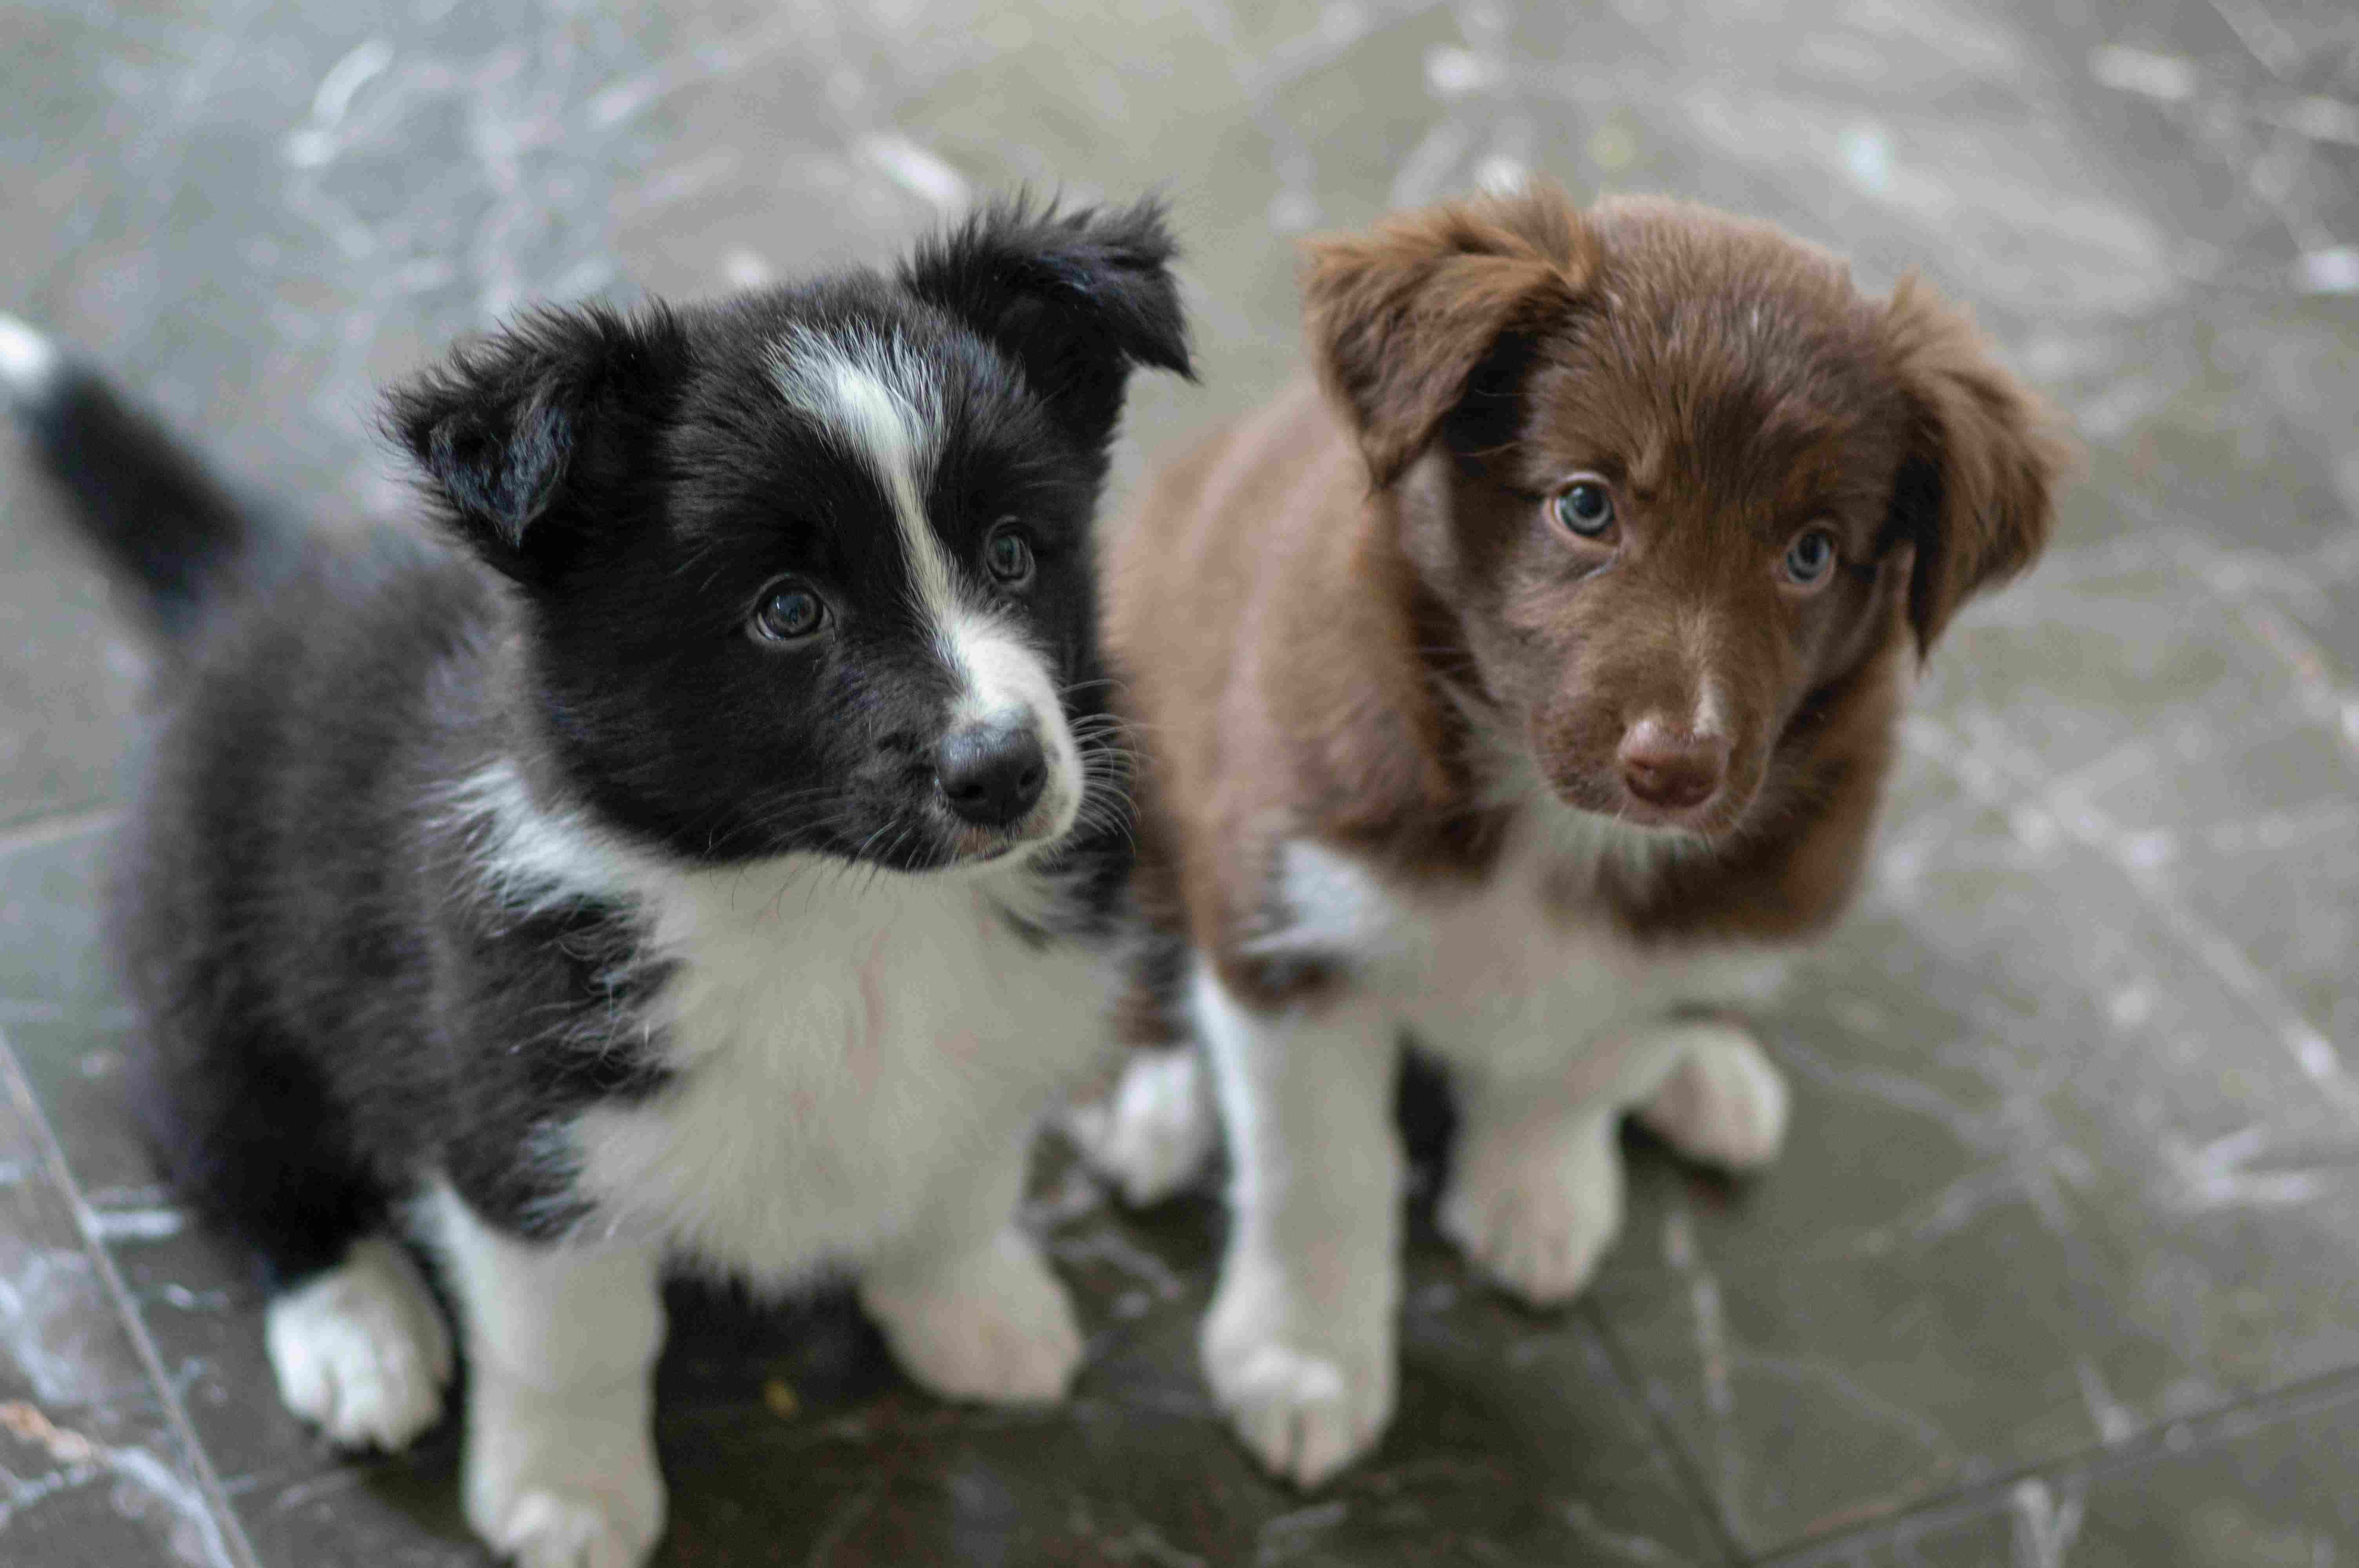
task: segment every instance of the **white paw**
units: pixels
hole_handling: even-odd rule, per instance
[[[1678,1033],[1682,1059],[1660,1091],[1641,1113],[1641,1119],[1690,1159],[1734,1170],[1753,1169],[1773,1161],[1782,1145],[1789,1119],[1790,1097],[1787,1083],[1750,1032],[1736,1024],[1715,1022],[1680,1026]]]
[[[341,1265],[270,1301],[266,1316],[266,1345],[283,1403],[341,1446],[399,1450],[436,1421],[452,1368],[451,1343],[443,1317],[408,1254],[389,1240],[373,1237],[354,1244]]]
[[[1242,1255],[1231,1259],[1201,1333],[1201,1360],[1212,1390],[1243,1443],[1273,1474],[1305,1489],[1320,1485],[1372,1448],[1392,1417],[1397,1362],[1391,1292],[1379,1283],[1350,1312],[1320,1312],[1309,1306],[1268,1261]]]
[[[524,1568],[636,1568],[646,1561],[663,1524],[667,1498],[651,1444],[648,1390],[642,1384],[606,1393],[551,1395],[477,1367],[470,1388],[463,1499],[470,1524],[495,1551]]]
[[[1088,1166],[1117,1185],[1126,1204],[1144,1207],[1176,1194],[1194,1179],[1211,1159],[1217,1141],[1217,1116],[1201,1054],[1191,1047],[1137,1053],[1126,1065],[1116,1087],[1105,1102],[1075,1107],[1068,1118],[1068,1130]]]
[[[1624,1207],[1622,1172],[1613,1117],[1593,1112],[1570,1117],[1536,1116],[1501,1125],[1471,1118],[1461,1133],[1447,1188],[1436,1213],[1439,1228],[1490,1279],[1533,1305],[1552,1305],[1571,1299],[1585,1285],[1622,1226]]]
[[[861,1280],[860,1300],[883,1331],[900,1366],[917,1383],[945,1399],[995,1403],[1049,1403],[1062,1399],[1082,1358],[1082,1339],[1067,1293],[1028,1238],[1012,1229],[947,1266],[915,1270],[876,1270]]]

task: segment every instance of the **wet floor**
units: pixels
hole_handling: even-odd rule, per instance
[[[975,193],[1024,180],[1116,196],[1159,184],[1177,206],[1206,373],[1200,390],[1143,384],[1125,475],[1275,386],[1294,355],[1290,236],[1538,168],[1580,190],[1667,189],[1771,217],[1847,253],[1879,287],[1912,265],[1973,302],[2017,364],[2072,414],[2091,451],[2045,565],[1950,635],[1907,730],[1901,784],[1864,898],[1761,1021],[1799,1091],[1794,1147],[1773,1174],[1739,1188],[1692,1174],[1636,1141],[1633,1223],[1591,1296],[1562,1314],[1527,1314],[1479,1289],[1423,1229],[1409,1285],[1401,1414],[1373,1461],[1309,1498],[1267,1484],[1227,1439],[1192,1367],[1221,1219],[1210,1196],[1125,1217],[1047,1150],[1034,1217],[1083,1298],[1091,1361],[1070,1409],[1024,1417],[949,1410],[909,1390],[841,1302],[773,1310],[683,1293],[663,1374],[658,1438],[674,1499],[663,1563],[1693,1563],[2320,1568],[2359,1561],[2359,11],[2330,0],[2161,0],[2136,6],[1838,0],[1483,4],[1190,0],[1104,12],[1038,4],[291,4],[279,0],[20,0],[0,18],[0,303],[81,341],[259,482],[333,520],[399,514],[407,492],[370,432],[372,389],[451,337],[543,296],[703,294],[892,250]],[[402,1459],[340,1460],[276,1406],[243,1271],[175,1209],[131,1134],[120,1095],[125,1020],[93,940],[92,883],[134,730],[138,655],[16,450],[0,443],[0,1559],[13,1564],[447,1565],[483,1562],[457,1519],[449,1423]]]

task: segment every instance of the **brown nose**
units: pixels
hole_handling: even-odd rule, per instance
[[[1680,732],[1651,716],[1629,727],[1617,753],[1625,785],[1633,796],[1649,805],[1670,809],[1690,808],[1711,798],[1719,789],[1726,773],[1728,745],[1721,737]]]

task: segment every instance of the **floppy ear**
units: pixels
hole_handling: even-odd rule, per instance
[[[1912,275],[1897,286],[1881,320],[1881,334],[1908,410],[1908,447],[1896,482],[1886,542],[1912,544],[1917,552],[1908,609],[1921,653],[1927,653],[1965,600],[2029,567],[2046,546],[2053,523],[2051,491],[2071,466],[2074,455],[2059,415],[1997,362],[1986,341],[1963,311],[1946,302]]]
[[[1128,373],[1135,365],[1160,368],[1193,379],[1183,311],[1169,265],[1176,252],[1159,200],[1149,197],[1119,211],[1084,208],[1061,212],[1053,200],[1038,208],[1022,193],[990,204],[947,235],[922,245],[900,272],[903,287],[970,324],[1021,366],[1028,384],[1085,446],[1100,447],[1110,438],[1122,408]]]
[[[685,341],[675,317],[659,306],[630,318],[595,306],[536,310],[498,332],[461,344],[444,362],[391,391],[386,400],[386,427],[414,458],[447,512],[448,529],[490,565],[522,582],[543,579],[593,524],[601,503],[632,466],[624,459],[635,434],[644,434],[669,402],[685,360]]]
[[[1386,219],[1367,232],[1315,239],[1306,244],[1303,280],[1307,335],[1327,394],[1354,423],[1369,470],[1379,488],[1390,484],[1428,443],[1466,394],[1470,377],[1507,333],[1562,313],[1581,297],[1597,263],[1596,243],[1568,196],[1553,184],[1538,183],[1522,192],[1452,201]]]

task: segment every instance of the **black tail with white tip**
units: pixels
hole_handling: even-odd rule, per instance
[[[155,417],[125,400],[96,370],[16,317],[0,313],[0,397],[7,402],[43,467],[73,500],[78,529],[117,578],[136,591],[156,627],[169,638],[192,629],[204,604],[246,565],[262,531],[256,521]]]

